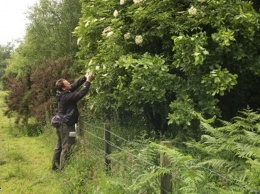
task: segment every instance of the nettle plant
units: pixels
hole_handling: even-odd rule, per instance
[[[174,1],[168,0],[98,0],[94,1],[82,0],[82,16],[78,26],[75,30],[75,34],[78,38],[79,51],[77,55],[87,68],[95,72],[96,78],[94,84],[97,89],[91,103],[93,108],[97,111],[106,111],[107,113],[115,111],[133,111],[139,114],[144,114],[158,130],[165,131],[170,123],[188,127],[196,117],[193,111],[202,113],[206,118],[221,114],[221,108],[217,105],[225,98],[230,98],[229,94],[233,91],[236,85],[238,89],[249,83],[244,79],[248,73],[257,76],[256,71],[259,59],[257,55],[259,42],[259,14],[254,8],[252,2],[236,0],[231,1],[201,0],[194,1],[188,0],[178,0]],[[237,101],[241,100],[236,94]],[[242,80],[240,86],[238,80]],[[227,107],[232,105],[226,103]],[[247,94],[243,93],[240,97]]]

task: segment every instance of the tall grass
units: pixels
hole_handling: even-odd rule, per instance
[[[50,169],[50,164],[51,156],[54,145],[53,139],[50,137],[56,135],[49,129],[49,135],[46,134],[35,137],[24,136],[23,132],[13,124],[14,120],[15,119],[6,117],[3,113],[6,108],[4,101],[4,97],[6,96],[6,92],[0,90],[0,127],[0,140],[1,144],[0,149],[0,186],[2,190],[2,193],[19,194],[25,194],[44,193],[57,194],[62,193],[61,190],[63,180],[61,175],[53,172]]]
[[[1,124],[0,135],[0,142],[4,142],[0,148],[0,186],[5,193],[19,193],[82,194],[159,194],[161,189],[161,177],[165,174],[170,174],[174,194],[199,194],[232,193],[237,194],[260,193],[259,174],[260,165],[259,144],[260,140],[259,129],[259,113],[245,110],[240,117],[236,117],[232,122],[223,121],[221,127],[217,127],[201,118],[201,129],[204,133],[199,141],[191,140],[183,143],[177,139],[171,139],[174,148],[163,147],[159,143],[164,137],[153,136],[135,125],[122,126],[116,123],[111,123],[111,131],[122,138],[112,135],[111,140],[112,152],[108,157],[111,162],[108,169],[104,163],[105,158],[103,137],[104,133],[103,124],[92,120],[91,125],[86,125],[84,141],[78,141],[73,148],[71,156],[67,162],[63,172],[53,172],[50,168],[52,154],[56,139],[55,131],[48,123],[44,129],[44,133],[36,137],[32,137],[20,135],[10,135],[10,118],[4,117],[1,111],[0,120]],[[160,167],[160,153],[164,153],[170,162],[168,167]],[[2,100],[4,93],[0,91],[0,106],[4,107]],[[102,138],[96,138],[87,132],[94,134]],[[13,132],[17,131],[13,125]]]

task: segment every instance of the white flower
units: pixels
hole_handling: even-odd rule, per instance
[[[113,33],[113,31],[111,31],[107,33],[107,36],[111,36]]]
[[[91,21],[87,21],[85,25],[86,28],[89,24],[90,22]]]
[[[79,45],[79,44],[82,39],[82,37],[79,37],[77,40],[77,45]]]
[[[197,11],[197,9],[192,6],[192,7],[188,9],[189,16],[190,15],[196,15]]]
[[[114,17],[117,17],[119,14],[117,10],[115,10],[113,14]]]
[[[102,33],[107,33],[111,31],[111,27],[109,26],[105,28]]]
[[[125,0],[120,0],[120,5],[124,5],[125,4]]]
[[[102,35],[110,36],[114,33],[113,32],[110,26],[107,27],[103,30]]]
[[[209,55],[209,52],[206,50],[204,50],[203,53],[205,55]]]
[[[131,38],[131,34],[129,32],[125,34],[124,35],[124,39],[126,40],[130,38]]]
[[[178,39],[181,40],[183,39],[183,36],[178,36]]]
[[[144,0],[134,0],[133,1],[136,5],[136,3],[140,3]]]
[[[142,44],[143,40],[143,37],[141,35],[137,35],[135,38],[135,43],[138,45]]]

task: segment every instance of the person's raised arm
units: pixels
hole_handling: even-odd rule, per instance
[[[92,78],[93,80],[93,76],[92,72],[88,72],[90,73],[86,73],[85,78],[86,81],[84,85],[83,89],[75,93],[73,93],[70,95],[70,99],[77,102],[78,101],[84,97],[88,92],[91,84]]]
[[[85,81],[91,82],[93,78],[93,76],[92,72],[87,72],[85,75],[72,84],[71,85],[70,91],[73,92],[79,88]]]
[[[86,80],[87,82],[91,82],[93,78],[93,76],[92,72],[87,72],[85,75]]]

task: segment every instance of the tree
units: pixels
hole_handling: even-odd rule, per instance
[[[10,92],[8,96],[8,113],[17,112],[17,121],[23,119],[26,124],[29,117],[36,117],[38,122],[42,122],[46,121],[45,116],[51,114],[53,110],[51,104],[54,99],[50,96],[54,94],[53,89],[56,80],[68,73],[73,76],[73,72],[77,72],[81,70],[81,67],[74,60],[77,49],[76,37],[74,37],[72,33],[76,26],[80,17],[81,5],[78,0],[66,0],[62,1],[52,0],[41,0],[39,3],[32,6],[27,14],[30,21],[27,27],[26,34],[24,40],[12,54],[8,61],[8,65],[5,72],[5,86]],[[19,90],[15,89],[19,86]]]
[[[37,121],[43,124],[50,115],[54,115],[57,111],[57,106],[55,98],[56,91],[55,84],[57,80],[61,78],[65,78],[69,80],[76,75],[64,70],[64,69],[68,69],[71,65],[73,61],[65,60],[60,60],[56,62],[49,62],[42,65],[42,66],[35,69],[33,71],[30,78],[32,83],[31,86],[31,93],[29,101],[30,101],[30,112],[32,112]]]
[[[11,52],[13,51],[14,45],[13,45],[10,43],[7,44],[2,46],[1,44],[0,47],[0,89],[2,86],[2,78],[4,75],[5,69],[7,65],[7,60],[10,56]]]
[[[96,72],[96,82],[94,87],[98,88],[92,103],[98,111],[119,112],[130,110],[149,119],[155,128],[160,131],[166,131],[169,124],[187,127],[191,125],[196,117],[195,112],[200,112],[207,118],[224,115],[226,119],[231,118],[236,112],[247,104],[253,107],[259,107],[259,101],[255,100],[259,94],[259,90],[256,90],[259,83],[259,12],[255,9],[259,4],[241,0],[226,1],[200,0],[196,1],[142,0],[114,0],[109,2],[100,0],[94,1],[82,0],[82,17],[76,31],[80,48],[78,55],[86,63],[88,68]],[[242,104],[229,102],[240,102],[245,99],[249,94],[252,99]],[[251,84],[251,89],[244,86]],[[251,79],[247,78],[250,73]]]
[[[8,94],[8,100],[6,100],[6,105],[7,103],[8,108],[5,113],[8,116],[15,112],[18,116],[16,117],[15,124],[19,124],[21,120],[23,124],[26,125],[28,124],[28,119],[32,116],[32,112],[30,110],[30,103],[29,99],[30,95],[30,90],[31,82],[30,77],[26,76],[24,77],[23,77],[18,80],[11,77],[4,77],[4,84],[8,89],[9,93]]]
[[[28,17],[31,22],[28,26],[25,38],[25,43],[30,48],[26,48],[29,56],[34,57],[34,61],[38,62],[42,62],[48,60],[56,60],[65,56],[68,58],[73,58],[77,50],[76,37],[73,37],[72,31],[73,32],[78,22],[80,16],[81,6],[78,0],[66,0],[62,1],[52,0],[41,0],[37,6],[37,4],[31,8],[30,12],[28,13]]]

